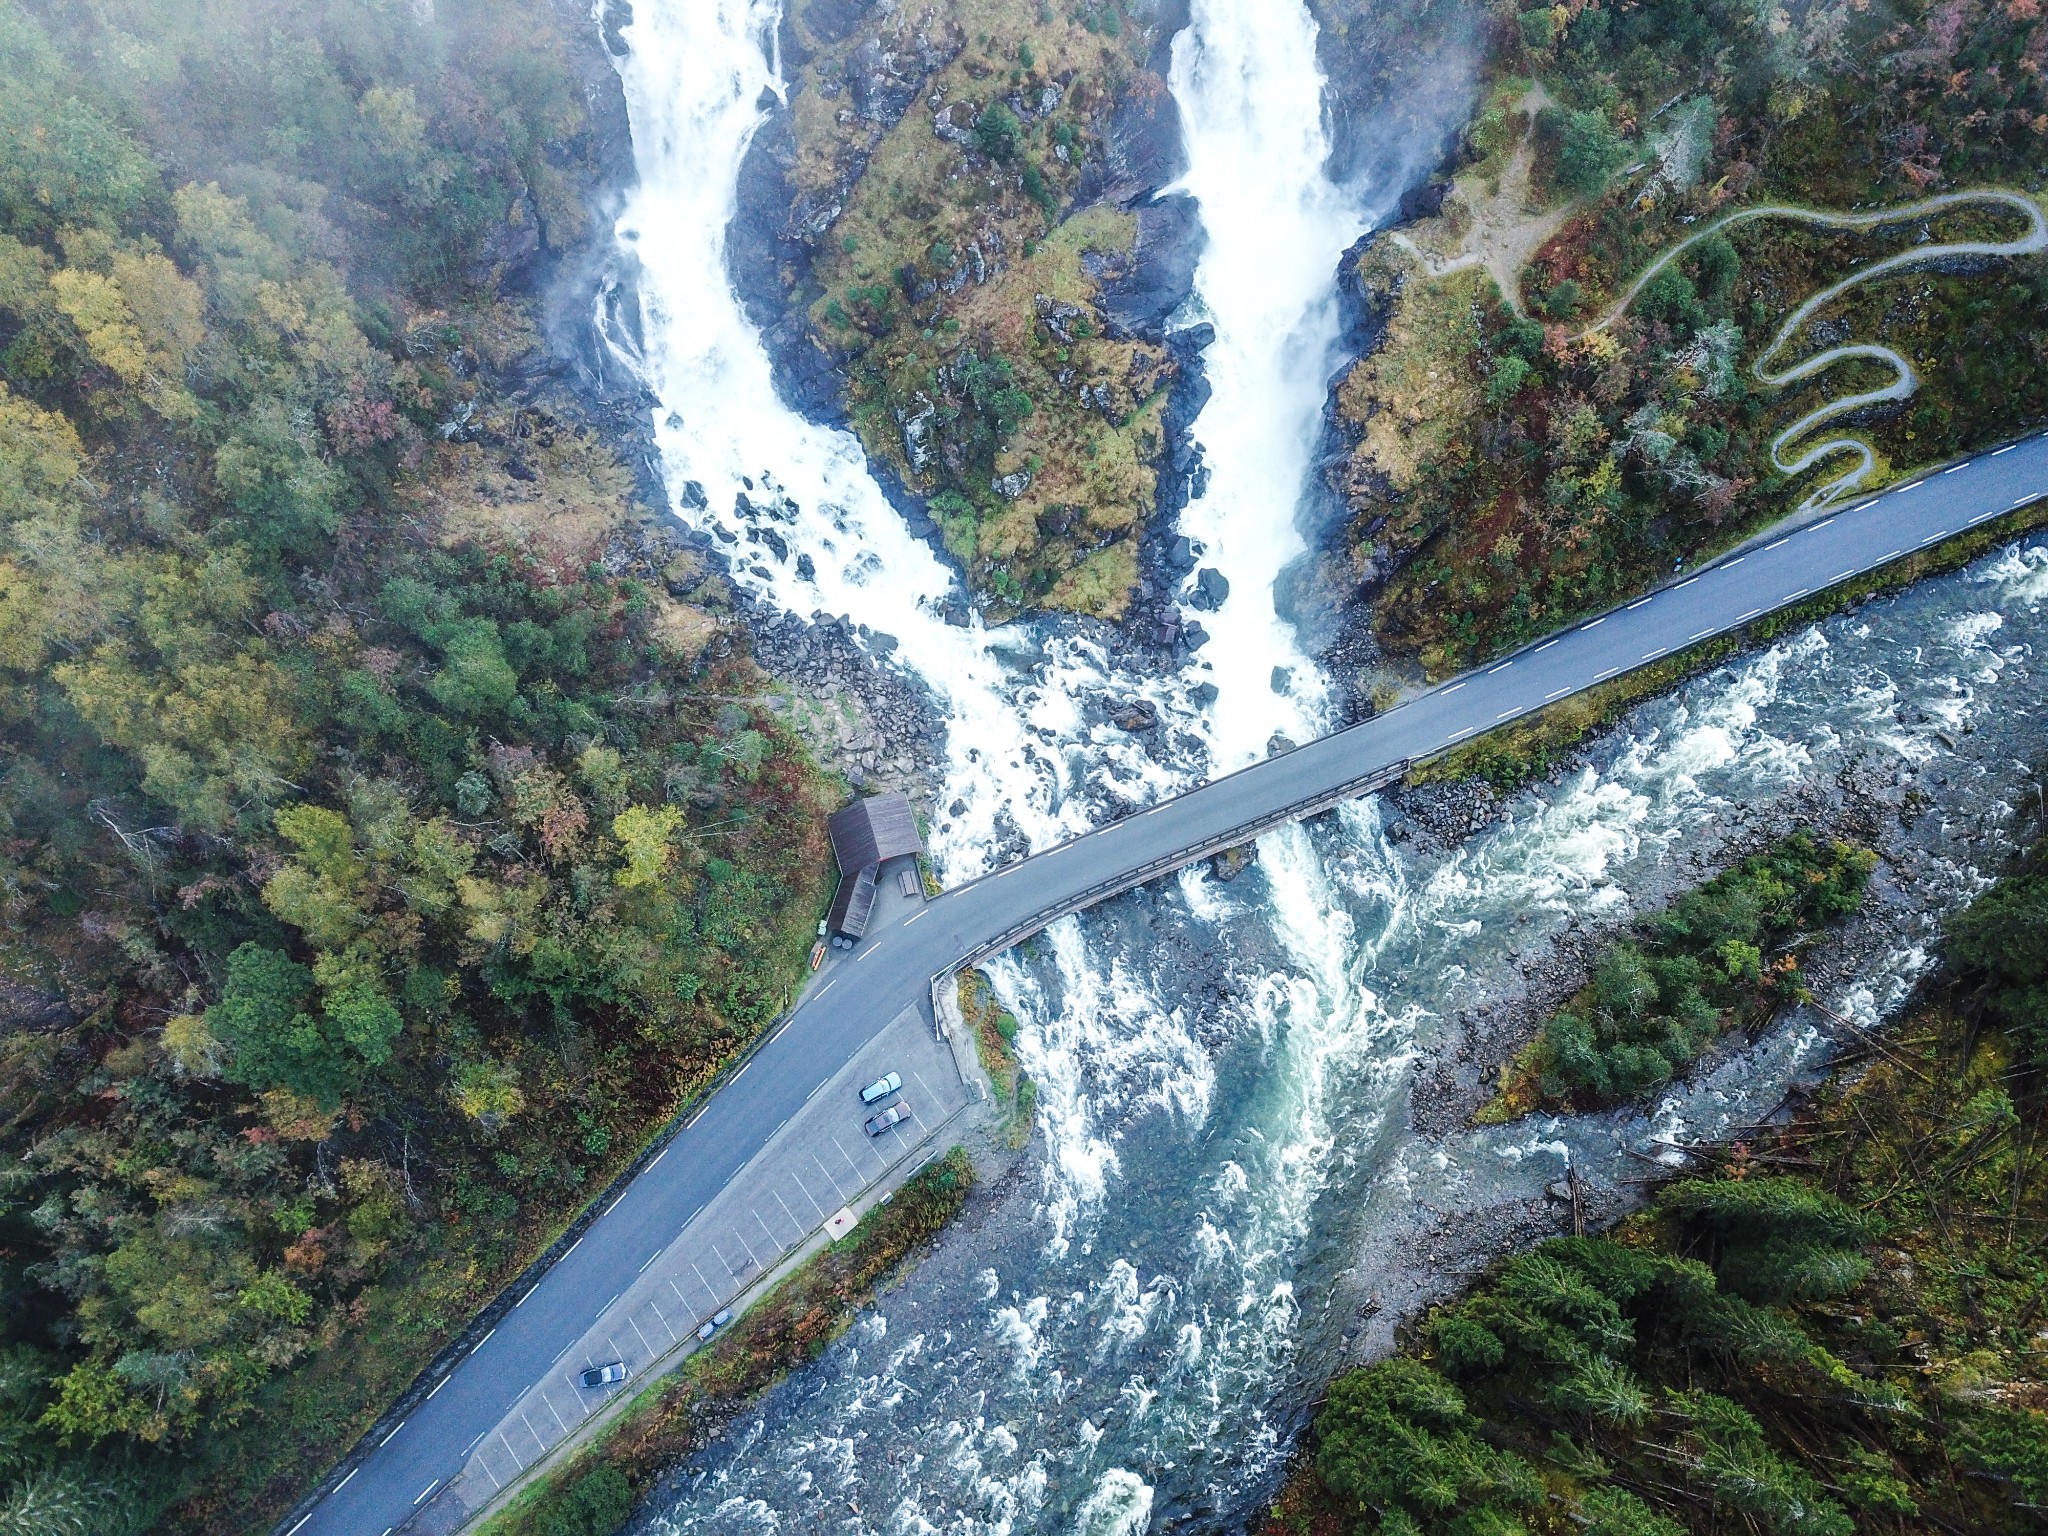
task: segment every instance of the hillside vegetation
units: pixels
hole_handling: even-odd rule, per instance
[[[2036,0],[1847,0],[1774,11],[1712,0],[1574,0],[1551,8],[1495,9],[1490,94],[1467,131],[1454,185],[1439,213],[1365,251],[1357,276],[1388,322],[1383,343],[1341,382],[1336,397],[1341,453],[1331,481],[1352,512],[1348,558],[1382,645],[1437,676],[1601,607],[1785,514],[1851,463],[1838,455],[1789,480],[1771,463],[1772,438],[1820,404],[1890,380],[1868,360],[1851,360],[1779,390],[1757,376],[1758,355],[1799,302],[1868,261],[1935,241],[2008,240],[2025,230],[2016,215],[1976,205],[1860,232],[1760,220],[1702,239],[1646,286],[1612,326],[1594,326],[1659,254],[1717,216],[1765,203],[1850,212],[1986,185],[2040,196],[2048,170],[2048,30]],[[1915,270],[1858,287],[1818,313],[1764,371],[1771,373],[1848,340],[1894,347],[1921,376],[1918,394],[1859,423],[1877,463],[1868,484],[2015,433],[2048,417],[2048,257],[2033,255]]]
[[[121,1534],[260,1528],[278,1512],[786,997],[821,897],[820,789],[712,623],[618,554],[633,487],[608,446],[559,405],[505,387],[539,347],[502,274],[539,272],[581,238],[594,147],[567,12],[534,0],[349,1],[105,0],[92,6],[0,0],[0,703],[0,1529]]]
[[[1711,1157],[1704,1173],[1666,1186],[1649,1211],[1604,1237],[1555,1239],[1508,1261],[1466,1296],[1430,1314],[1398,1357],[1339,1378],[1318,1418],[1309,1455],[1265,1527],[1280,1533],[1578,1531],[1620,1536],[1746,1531],[1788,1536],[1931,1531],[1991,1533],[2035,1530],[2048,1492],[2048,1383],[2042,1366],[2040,1306],[2048,1292],[2048,1179],[2040,1139],[2048,1077],[2048,884],[2040,852],[1951,924],[1946,994],[1890,1033],[1785,1128]]]
[[[1137,578],[1138,535],[1155,505],[1162,408],[1175,365],[1158,342],[1114,331],[1098,304],[1105,275],[1130,269],[1139,223],[1114,200],[1149,188],[1117,181],[1108,139],[1114,114],[1127,103],[1165,97],[1166,83],[1142,68],[1152,35],[1112,0],[1048,0],[1035,6],[986,0],[939,0],[916,8],[878,8],[844,28],[838,7],[796,6],[796,34],[809,52],[792,103],[799,235],[812,249],[811,335],[837,366],[863,446],[927,504],[948,548],[999,616],[1037,605],[1121,617]]]

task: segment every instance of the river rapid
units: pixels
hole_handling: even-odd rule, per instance
[[[655,1501],[648,1527],[671,1532],[1084,1532],[1241,1528],[1270,1491],[1319,1386],[1359,1331],[1345,1259],[1458,1228],[1461,1212],[1537,1211],[1569,1145],[1607,1189],[1652,1136],[1754,1116],[1819,1042],[1804,1028],[1641,1117],[1420,1140],[1401,1111],[1414,1063],[1456,1036],[1458,1015],[1512,990],[1516,958],[1578,923],[1619,919],[1679,858],[1740,834],[1732,807],[1754,814],[1850,775],[1918,783],[1940,806],[1914,823],[1915,885],[1959,895],[1995,860],[2017,794],[2048,592],[2048,549],[2021,549],[1788,640],[1639,711],[1573,778],[1531,793],[1465,846],[1424,855],[1388,841],[1372,800],[1263,839],[1257,869],[1228,886],[1193,870],[1063,923],[990,968],[1039,1091],[1039,1136],[1021,1172],[815,1365],[777,1389]],[[657,399],[655,433],[679,518],[729,539],[772,523],[790,557],[736,568],[734,579],[771,608],[846,615],[887,635],[946,723],[948,749],[932,854],[945,881],[970,878],[1022,843],[1039,848],[1095,823],[1116,803],[1145,803],[1325,726],[1325,682],[1274,598],[1303,541],[1288,510],[1305,494],[1340,329],[1334,287],[1339,258],[1403,189],[1331,183],[1314,24],[1298,0],[1196,0],[1171,71],[1207,239],[1186,321],[1216,326],[1205,362],[1215,395],[1195,425],[1212,477],[1181,523],[1232,581],[1201,657],[1178,672],[1129,673],[1085,628],[1046,622],[990,631],[944,622],[952,573],[908,531],[868,473],[856,440],[785,408],[724,271],[738,168],[776,78],[774,0],[637,0],[620,60],[641,182],[619,225],[640,269],[640,341],[617,340]],[[1901,896],[1877,956],[1829,998],[1839,1010],[1879,1017],[1925,963],[1930,912]],[[1166,752],[1089,719],[1099,695],[1152,699]]]

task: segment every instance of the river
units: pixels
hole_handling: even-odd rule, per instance
[[[2048,552],[2014,553],[1778,645],[1644,710],[1573,779],[1531,794],[1465,847],[1425,856],[1389,842],[1375,801],[1264,838],[1256,871],[1226,886],[1195,870],[1057,926],[991,969],[1039,1092],[1040,1134],[1023,1174],[866,1316],[826,1358],[769,1395],[647,1518],[662,1532],[1082,1532],[1239,1528],[1268,1493],[1349,1324],[1341,1261],[1362,1241],[1402,1231],[1414,1206],[1449,1216],[1538,1192],[1571,1142],[1596,1174],[1644,1124],[1538,1125],[1426,1145],[1399,1113],[1411,1066],[1456,1016],[1507,986],[1513,958],[1577,920],[1620,915],[1678,851],[1710,844],[1737,806],[1768,806],[1865,758],[1957,783],[1924,835],[1953,892],[1969,888],[2022,781],[2010,741],[2027,719]],[[957,628],[941,616],[952,573],[903,528],[848,434],[808,422],[777,400],[766,355],[726,282],[723,247],[739,165],[775,77],[773,0],[637,0],[621,65],[642,181],[619,226],[642,268],[643,371],[678,517],[743,538],[749,519],[772,521],[791,557],[735,572],[762,601],[804,616],[821,609],[893,635],[947,723],[948,755],[933,857],[948,882],[978,874],[1019,841],[1040,847],[1096,822],[1111,798],[1143,803],[1324,725],[1325,683],[1274,597],[1302,539],[1287,510],[1305,492],[1338,331],[1335,268],[1391,189],[1331,184],[1313,22],[1295,0],[1197,0],[1171,72],[1207,238],[1187,319],[1216,326],[1205,361],[1215,394],[1196,426],[1212,478],[1182,520],[1233,584],[1200,657],[1178,673],[1124,675],[1110,649],[1067,623]],[[1658,1107],[1662,1129],[1739,1116],[1796,1062],[1788,1048]],[[1831,1000],[1873,1016],[1895,1000],[1925,957],[1924,914],[1903,910],[1886,959]],[[1183,752],[1160,755],[1086,716],[1090,697],[1150,697]]]

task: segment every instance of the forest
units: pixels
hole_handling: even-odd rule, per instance
[[[1399,1355],[1334,1382],[1301,1466],[1266,1523],[1267,1535],[1558,1530],[1637,1536],[1748,1530],[1779,1536],[1847,1536],[1856,1531],[2032,1531],[2048,1492],[2039,1311],[2048,1291],[2048,1182],[2039,1135],[2048,1083],[2048,845],[2037,845],[2016,869],[1950,920],[1945,972],[1894,1030],[1848,1053],[1831,1082],[1779,1127],[1703,1152],[1640,1213],[1604,1236],[1555,1238],[1509,1260],[1414,1327]]]
[[[2029,429],[2048,416],[2048,260],[2038,256],[1927,267],[1856,289],[1820,312],[1775,359],[1759,359],[1799,302],[1869,260],[1946,238],[2011,239],[2020,219],[1972,206],[1862,232],[1762,219],[1698,241],[1614,315],[1632,280],[1668,247],[1723,215],[1764,204],[1847,211],[1913,203],[1935,193],[1992,187],[2040,198],[2048,168],[2048,31],[2037,0],[1843,0],[1762,13],[1724,0],[1576,0],[1555,7],[1491,7],[1483,96],[1451,162],[1441,210],[1374,240],[1357,262],[1360,291],[1385,329],[1336,389],[1337,453],[1329,481],[1351,513],[1348,571],[1393,666],[1440,676],[1642,590],[1782,517],[1853,462],[1844,454],[1790,476],[1771,461],[1775,436],[1825,401],[1886,382],[1885,370],[1857,359],[1779,388],[1758,375],[1847,341],[1888,344],[1911,363],[1920,385],[1913,397],[1849,422],[1875,455],[1870,487]]]
[[[277,1515],[788,997],[823,898],[825,783],[760,701],[761,680],[717,623],[617,554],[634,487],[602,433],[533,380],[535,288],[592,230],[585,192],[600,178],[572,16],[540,0],[279,0],[111,0],[0,4],[0,593],[0,1530],[113,1535],[259,1528]]]

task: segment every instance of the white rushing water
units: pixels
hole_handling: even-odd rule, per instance
[[[1371,802],[1261,841],[1259,872],[1223,887],[1197,872],[1050,931],[1034,950],[991,967],[1039,1095],[1043,1165],[969,1248],[949,1242],[818,1371],[713,1456],[706,1481],[665,1515],[672,1530],[1004,1533],[1045,1528],[1119,1536],[1232,1510],[1286,1454],[1303,1343],[1323,1302],[1300,1287],[1332,1201],[1364,1199],[1417,1041],[1515,943],[1627,905],[1624,878],[1650,868],[1739,803],[1784,792],[1862,726],[1905,761],[1982,711],[2000,683],[1994,602],[1958,620],[1974,671],[1947,692],[1918,677],[1909,720],[1883,660],[1847,662],[1833,683],[1861,724],[1817,711],[1801,695],[1835,660],[1816,632],[1687,691],[1659,729],[1425,873],[1394,853]],[[637,0],[622,69],[642,183],[619,228],[641,263],[646,377],[677,515],[736,550],[735,580],[787,612],[842,614],[892,636],[945,715],[949,747],[941,803],[968,803],[936,830],[934,852],[944,879],[973,876],[1017,838],[1040,847],[1090,823],[1105,784],[1138,803],[1264,754],[1274,732],[1302,740],[1326,722],[1325,684],[1275,604],[1275,582],[1303,547],[1294,515],[1308,478],[1338,328],[1333,279],[1381,189],[1331,184],[1314,26],[1300,0],[1196,0],[1171,73],[1207,237],[1191,310],[1217,327],[1205,359],[1215,394],[1196,427],[1212,477],[1181,523],[1232,582],[1207,646],[1183,676],[1126,676],[1104,648],[1059,625],[959,629],[939,617],[954,578],[887,505],[851,435],[807,422],[775,397],[767,356],[726,281],[724,235],[762,91],[776,91],[773,0]],[[1087,700],[1141,694],[1208,747],[1209,763],[1171,768],[1086,717]],[[1403,1199],[1429,1181],[1449,1201],[1469,1173],[1423,1154],[1393,1157],[1380,1187]],[[1188,956],[1199,952],[1228,990],[1190,996]],[[1505,1136],[1481,1168],[1548,1155]],[[786,562],[746,536],[764,518],[789,547]],[[2001,602],[2043,577],[2028,565],[2002,576]],[[1206,712],[1188,702],[1198,680],[1218,690]]]

